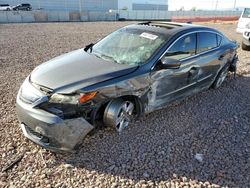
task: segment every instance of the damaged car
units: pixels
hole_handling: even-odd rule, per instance
[[[74,151],[80,146],[85,136],[98,128],[111,126],[119,133],[125,130],[135,118],[144,113],[148,113],[166,106],[172,101],[179,100],[196,93],[211,88],[220,88],[229,71],[236,72],[237,55],[236,50],[238,45],[230,40],[220,32],[212,28],[190,24],[167,22],[156,22],[152,21],[129,25],[117,30],[95,44],[90,44],[83,48],[65,54],[48,61],[35,68],[25,80],[18,93],[16,105],[18,118],[24,135],[34,142],[49,150],[56,151]]]

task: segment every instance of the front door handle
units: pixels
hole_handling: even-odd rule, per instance
[[[220,61],[224,59],[225,55],[223,54],[219,56],[218,60],[220,60]]]

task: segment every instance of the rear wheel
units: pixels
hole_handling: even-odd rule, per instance
[[[217,76],[215,81],[212,86],[212,88],[216,89],[220,87],[224,81],[228,74],[229,69],[229,65],[227,65],[229,64],[225,65],[224,69],[223,67],[222,69]]]
[[[247,45],[243,42],[242,41],[241,46],[242,50],[250,51],[250,46]]]
[[[119,99],[112,100],[107,106],[104,112],[103,120],[105,124],[110,126],[115,127],[115,128],[118,132],[122,132],[129,124],[133,120],[134,116],[135,107],[133,103],[130,101],[126,101],[122,99],[119,98]]]

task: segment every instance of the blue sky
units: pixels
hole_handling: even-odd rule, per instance
[[[216,1],[218,1],[217,8],[218,9],[224,9],[233,8],[235,0],[168,0],[169,2],[169,10],[177,10],[181,8],[183,5],[185,10],[189,10],[193,7],[195,7],[198,9],[205,9],[214,10],[216,6]],[[236,7],[250,7],[250,0],[236,0]]]

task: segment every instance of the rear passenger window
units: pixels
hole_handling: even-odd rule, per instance
[[[169,49],[165,55],[166,56],[170,58],[179,60],[185,58],[189,57],[193,55],[195,55],[196,51],[196,34],[192,34],[185,36],[180,39]]]
[[[217,46],[220,46],[221,45],[223,41],[221,36],[219,35],[217,35]]]
[[[217,35],[213,33],[205,32],[200,32],[202,33],[198,33],[197,37],[198,41],[197,53],[200,53],[214,48],[218,46],[217,39]]]

